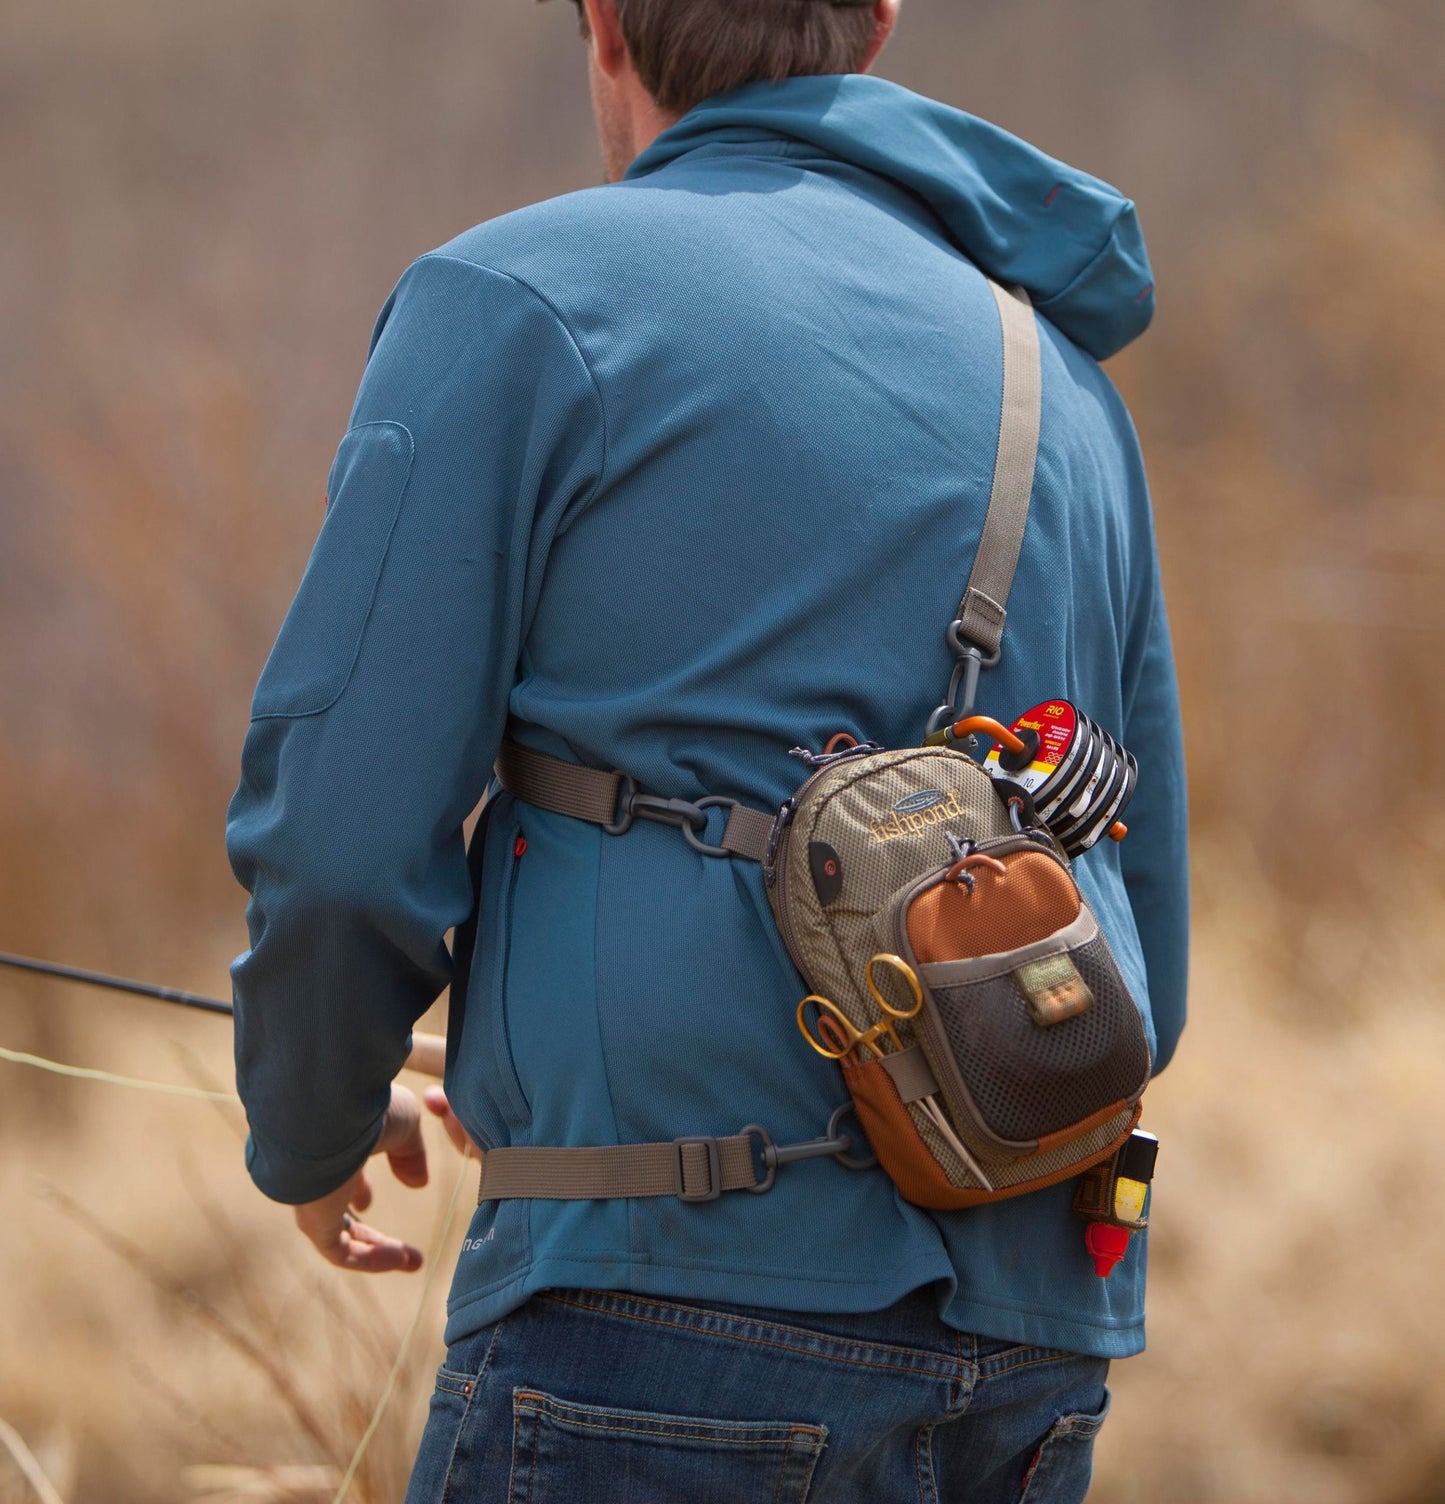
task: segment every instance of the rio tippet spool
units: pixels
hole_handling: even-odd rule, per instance
[[[1120,822],[1137,784],[1138,762],[1118,742],[1069,701],[1055,698],[1032,708],[1013,723],[1010,731],[1028,744],[1025,754],[1013,754],[996,742],[985,759],[984,769],[993,778],[1021,786],[1031,797],[1039,819],[1049,829],[1071,859],[1087,851]]]

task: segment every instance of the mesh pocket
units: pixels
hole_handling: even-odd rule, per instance
[[[999,1139],[1022,1143],[1074,1127],[1110,1105],[1135,1099],[1146,1084],[1150,1066],[1147,1044],[1138,1012],[1102,936],[1097,936],[1072,952],[1071,957],[1093,994],[1094,1004],[1078,1015],[1044,1027],[1034,1021],[1027,998],[1009,973],[979,981],[932,988],[932,999],[960,1077],[982,1126]]]

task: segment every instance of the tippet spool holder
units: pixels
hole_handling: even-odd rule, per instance
[[[994,743],[982,767],[1007,792],[1016,791],[1032,818],[1051,832],[1070,860],[1088,851],[1106,834],[1120,841],[1128,831],[1122,820],[1138,782],[1137,760],[1115,739],[1069,700],[1053,699],[1033,707],[1008,727],[984,717],[971,717],[935,734],[934,740],[948,745],[979,732],[994,737]]]

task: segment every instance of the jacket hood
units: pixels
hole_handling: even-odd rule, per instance
[[[794,77],[780,85],[754,84],[703,101],[656,140],[631,164],[626,178],[644,177],[703,145],[773,138],[791,139],[899,184],[929,205],[961,252],[995,280],[1023,286],[1041,314],[1098,360],[1105,360],[1143,333],[1152,318],[1155,302],[1152,272],[1133,203],[1102,181],[1059,162],[1012,135],[982,120],[871,76]]]

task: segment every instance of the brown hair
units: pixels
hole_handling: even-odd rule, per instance
[[[615,0],[623,35],[643,85],[664,111],[681,115],[709,96],[753,82],[779,82],[790,76],[855,72],[862,66],[874,31],[873,7],[863,0],[715,0]]]

